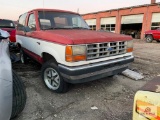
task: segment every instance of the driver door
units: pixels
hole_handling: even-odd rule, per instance
[[[36,52],[39,47],[40,44],[38,44],[39,42],[38,41],[40,40],[36,39],[35,33],[36,35],[36,29],[37,31],[36,26],[36,22],[34,13],[30,13],[28,17],[28,19],[27,26],[29,30],[27,30],[26,34],[26,38],[28,39],[25,40],[25,44],[24,42],[26,49],[29,51],[27,53],[32,57],[37,57],[35,56],[37,52]]]

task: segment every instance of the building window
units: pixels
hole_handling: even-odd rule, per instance
[[[96,30],[96,25],[89,25],[91,31],[92,30]]]
[[[87,19],[89,20],[85,20],[88,25],[90,28],[90,30],[96,30],[96,19]]]
[[[160,28],[160,22],[154,22],[153,24],[152,22],[151,29],[151,30],[155,30],[159,28]]]
[[[115,32],[115,24],[103,24],[102,26],[101,24],[101,29],[104,30],[110,31],[111,32]]]

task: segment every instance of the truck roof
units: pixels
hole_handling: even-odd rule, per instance
[[[70,11],[63,10],[55,9],[50,9],[40,8],[36,8],[38,9],[34,9],[27,12],[40,11],[46,11],[59,12],[63,12],[75,14],[79,14],[78,13]]]
[[[13,20],[5,19],[1,19],[0,17],[0,20],[11,21]]]

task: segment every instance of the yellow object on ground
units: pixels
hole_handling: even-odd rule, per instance
[[[133,120],[160,120],[160,93],[157,93],[145,91],[138,91],[135,96],[133,112]]]
[[[156,78],[149,82],[137,92],[134,99],[133,114],[133,120],[160,120],[160,77],[159,77],[157,78]]]

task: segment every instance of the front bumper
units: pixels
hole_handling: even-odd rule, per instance
[[[60,64],[58,65],[59,69],[60,72],[65,81],[69,82],[70,83],[82,83],[91,81],[102,78],[109,76],[115,75],[122,72],[123,71],[128,68],[129,63],[130,63],[134,61],[134,57],[132,56],[128,56],[126,57],[119,58],[117,59],[111,60],[95,63],[82,66],[75,67],[71,67],[65,66]]]

